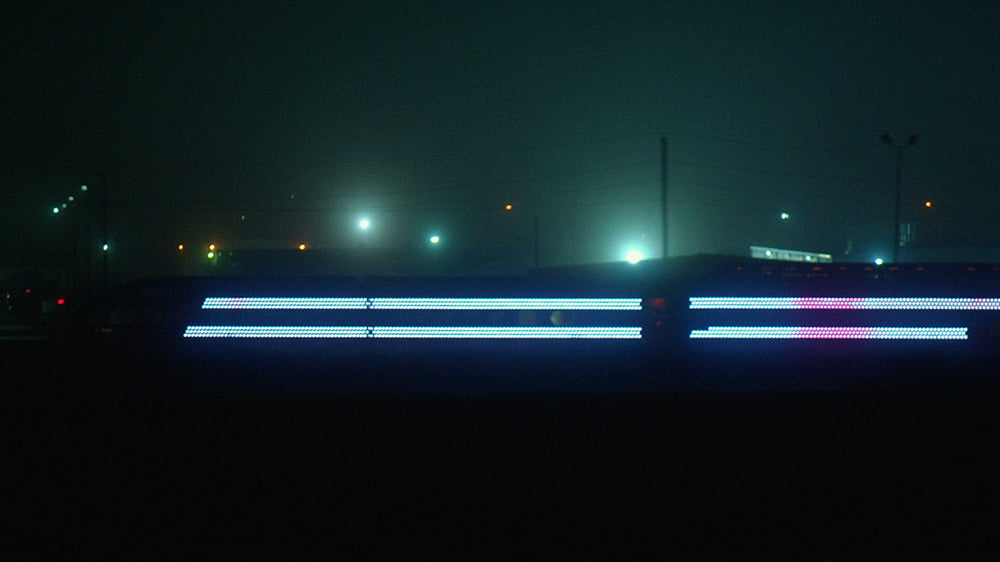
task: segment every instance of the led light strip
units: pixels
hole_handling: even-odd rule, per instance
[[[641,310],[641,299],[635,298],[372,298],[372,309],[415,310]]]
[[[274,310],[297,309],[339,310],[366,309],[368,305],[368,299],[364,298],[269,298],[247,297],[208,297],[203,301],[202,309],[243,310]]]
[[[641,299],[637,298],[365,298],[361,297],[345,298],[309,298],[289,297],[285,298],[233,297],[208,297],[203,302],[202,309],[245,310],[281,310],[298,309],[343,310],[375,309],[386,310],[636,310],[641,310]]]
[[[400,326],[402,327],[373,327],[373,337],[380,338],[449,338],[530,339],[641,339],[641,328],[636,327],[441,327]]]
[[[690,339],[887,339],[910,340],[968,340],[967,327],[824,327],[802,326],[711,326],[706,330],[691,330]]]
[[[1000,310],[1000,298],[927,298],[905,297],[900,298],[878,297],[690,297],[690,309],[734,309],[757,310],[773,309],[792,310],[958,310],[977,311]]]
[[[641,327],[477,327],[397,326],[381,327],[351,326],[347,327],[314,326],[188,326],[184,333],[184,338],[401,338],[478,339],[641,339]]]
[[[183,334],[184,338],[367,338],[370,333],[368,328],[356,326],[188,326]]]

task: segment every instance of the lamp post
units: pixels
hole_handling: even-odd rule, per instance
[[[540,234],[539,219],[536,213],[532,220],[532,230],[533,234],[532,251],[532,256],[533,264],[536,269],[540,267]],[[514,211],[514,204],[507,203],[504,208],[507,213]]]
[[[892,263],[898,263],[898,253],[901,239],[900,228],[901,192],[901,184],[902,152],[904,148],[916,144],[918,137],[910,134],[905,143],[897,143],[895,139],[889,134],[883,134],[881,137],[884,143],[893,148],[896,152],[895,204],[894,215],[894,225],[892,255]]]

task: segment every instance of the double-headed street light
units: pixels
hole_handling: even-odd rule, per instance
[[[884,143],[895,149],[896,153],[895,205],[894,216],[893,249],[892,247],[893,263],[898,263],[898,253],[901,242],[900,221],[901,199],[901,178],[902,152],[904,148],[916,144],[918,138],[917,135],[910,135],[905,143],[897,143],[895,139],[889,134],[883,134],[881,137]]]

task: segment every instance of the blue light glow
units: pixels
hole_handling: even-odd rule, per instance
[[[990,311],[1000,310],[1000,298],[928,298],[908,297],[896,298],[874,297],[690,297],[690,309],[797,310],[945,310]]]
[[[835,327],[791,326],[711,326],[706,330],[691,330],[690,339],[850,339],[935,340],[968,340],[967,327]]]

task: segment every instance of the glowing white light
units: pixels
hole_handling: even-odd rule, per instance
[[[967,327],[836,327],[802,326],[711,326],[706,330],[692,330],[689,337],[693,339],[882,339],[905,340],[968,340]]]
[[[369,337],[369,329],[365,327],[353,326],[188,326],[183,334],[184,338],[364,338]]]
[[[1000,310],[1000,298],[996,298],[878,297],[689,297],[689,309],[731,309],[754,310],[952,310],[981,311]]]
[[[367,230],[370,226],[370,224],[371,224],[369,219],[366,218],[364,219],[359,220],[358,224],[359,228],[363,230]]]
[[[642,255],[641,251],[634,249],[627,251],[625,259],[629,262],[635,264],[642,260]]]
[[[438,244],[440,241],[440,237],[436,235],[434,235],[430,237],[429,240],[432,244]]]
[[[876,258],[874,261],[875,265],[876,265],[880,266],[884,264],[884,260],[881,258]]]
[[[183,334],[184,338],[318,338],[449,339],[641,339],[641,327],[493,327],[401,326],[376,327],[360,326],[188,326]]]
[[[298,310],[307,309],[330,310],[366,309],[368,305],[368,299],[362,297],[344,298],[300,298],[296,297],[280,298],[236,297],[208,297],[203,301],[202,309],[255,310]]]
[[[372,298],[371,309],[420,310],[641,310],[641,299],[637,298]]]

